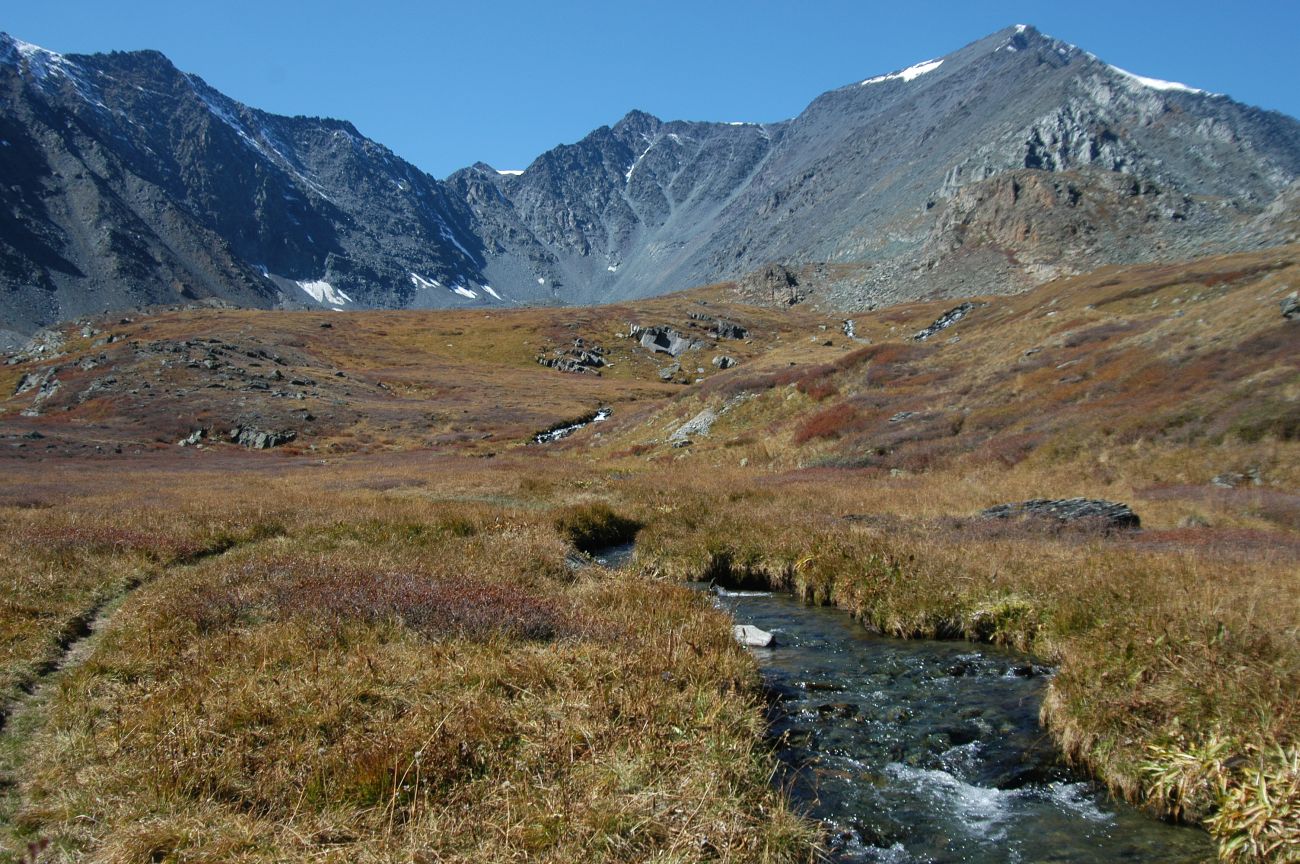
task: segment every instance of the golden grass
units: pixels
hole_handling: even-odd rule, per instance
[[[207,488],[187,491],[189,513],[143,509],[93,516],[77,507],[82,530],[132,532],[167,515],[185,525],[224,500],[227,531],[243,524],[246,541],[217,556],[175,559],[132,593],[84,663],[62,673],[44,708],[44,722],[19,746],[15,824],[19,837],[48,837],[67,856],[105,860],[512,860],[805,861],[813,835],[769,785],[754,667],[730,638],[727,622],[694,592],[594,571],[576,575],[564,565],[566,545],[546,511],[481,503],[440,503],[383,492],[296,491],[300,479],[265,484],[263,499],[277,501],[278,532],[248,533],[269,518],[267,507],[227,502],[234,480],[213,475]],[[155,546],[142,554],[165,561]]]
[[[5,700],[29,709],[2,747],[13,847],[48,836],[63,860],[807,861],[816,836],[771,787],[754,663],[730,641],[727,621],[675,581],[704,577],[777,585],[843,608],[885,634],[986,639],[1059,663],[1042,715],[1067,754],[1131,801],[1205,824],[1230,860],[1285,860],[1296,817],[1295,749],[1300,739],[1300,447],[1292,422],[1300,390],[1296,328],[1280,320],[1273,297],[1300,274],[1300,250],[1292,247],[1174,266],[1111,269],[985,303],[958,325],[921,345],[904,341],[951,304],[915,303],[854,318],[871,345],[850,343],[816,310],[739,307],[727,286],[596,310],[321,315],[212,311],[143,317],[120,329],[131,341],[179,341],[201,334],[291,357],[285,376],[312,376],[321,395],[300,401],[208,390],[187,366],[169,370],[176,398],[67,401],[35,419],[17,417],[24,399],[4,401],[5,471],[0,477],[0,682]],[[741,321],[753,338],[716,347],[743,363],[721,374],[697,351],[703,385],[663,385],[656,370],[669,361],[617,336],[632,322],[692,329],[691,311]],[[1081,495],[1129,502],[1146,528],[1136,536],[981,523],[972,514],[998,502]],[[318,415],[313,432],[272,453],[175,447],[175,430],[287,405]],[[606,346],[615,365],[598,379],[538,367],[536,353],[580,338]],[[639,528],[635,572],[572,571],[565,553],[626,538]],[[527,445],[531,432],[611,403],[615,416],[552,446]],[[48,674],[91,616],[125,596],[82,663]],[[109,370],[67,373],[67,398],[97,374],[154,375],[118,343]],[[720,414],[710,433],[673,448],[668,435],[706,406]],[[1232,490],[1209,485],[1212,476],[1242,474]]]

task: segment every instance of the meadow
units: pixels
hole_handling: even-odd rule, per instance
[[[595,309],[325,314],[192,309],[96,323],[114,342],[70,327],[63,356],[0,367],[0,393],[12,393],[25,373],[54,370],[62,384],[32,417],[33,391],[0,402],[0,699],[6,704],[0,751],[0,816],[11,861],[31,842],[50,841],[39,861],[810,861],[818,855],[818,831],[775,788],[757,666],[730,638],[730,622],[684,581],[777,587],[848,611],[870,629],[902,637],[965,639],[1011,645],[1056,666],[1042,720],[1069,759],[1154,815],[1203,824],[1227,861],[1292,861],[1300,840],[1300,326],[1278,314],[1278,302],[1300,279],[1298,247],[1177,264],[1108,269],[1011,297],[982,297],[963,320],[923,341],[910,338],[955,304],[917,303],[854,315],[854,339],[813,298],[795,307],[748,305],[726,284],[650,301]],[[997,503],[1076,495],[1125,502],[1141,515],[1142,531],[979,519],[978,511]],[[602,374],[563,374],[536,361],[579,340],[607,351]],[[631,324],[672,326],[702,343],[678,359],[654,354],[629,335]],[[298,433],[275,450],[251,451],[223,440],[222,429],[252,423]],[[532,434],[606,405],[614,414],[552,445],[529,444]],[[636,536],[632,567],[614,572],[582,560],[584,551]],[[704,331],[715,316],[745,326],[745,339],[713,339]],[[201,447],[176,443],[203,428]]]

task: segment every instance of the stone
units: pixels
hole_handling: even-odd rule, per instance
[[[657,353],[665,353],[676,358],[686,351],[702,347],[702,343],[690,339],[676,330],[665,326],[658,326],[646,328],[635,326],[632,329],[632,335],[638,338],[639,344],[643,347]]]
[[[297,433],[292,430],[276,431],[270,432],[250,427],[235,427],[229,431],[229,438],[233,442],[251,449],[267,449],[285,444],[295,439]]]
[[[1096,521],[1111,529],[1136,529],[1140,527],[1140,519],[1126,504],[1080,497],[1068,499],[1033,499],[1028,501],[998,505],[981,511],[979,517],[989,519],[1036,518],[1068,523],[1083,521]]]
[[[748,334],[747,329],[740,325],[723,319],[718,319],[710,330],[709,334],[721,339],[731,339],[742,340],[746,338]]]
[[[1293,292],[1286,297],[1281,301],[1281,312],[1284,317],[1289,320],[1300,320],[1300,292]]]
[[[185,447],[198,445],[206,436],[206,429],[199,429],[194,431],[188,436],[177,443],[177,446]]]
[[[711,362],[714,367],[724,370],[735,367],[739,361],[732,357],[727,355],[719,355],[713,357]]]
[[[36,373],[32,372],[23,374],[20,378],[16,387],[13,395],[20,395],[31,390],[36,388],[40,383],[40,376]]]
[[[763,630],[753,625],[738,624],[733,626],[733,637],[742,645],[749,647],[772,647],[775,643],[774,634]]]
[[[670,435],[670,441],[675,444],[680,441],[687,441],[693,436],[701,436],[706,437],[710,434],[711,426],[718,420],[718,414],[711,409],[706,408],[682,425]]]
[[[743,281],[743,285],[749,290],[767,295],[771,302],[782,301],[789,305],[795,305],[803,299],[804,295],[798,289],[799,281],[796,273],[781,263],[771,263],[767,267],[749,274]]]
[[[662,381],[670,381],[680,370],[680,365],[675,363],[659,370],[658,374]]]

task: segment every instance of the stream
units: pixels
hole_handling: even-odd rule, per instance
[[[532,443],[537,444],[545,444],[560,440],[589,425],[607,420],[613,413],[612,408],[603,407],[594,412],[573,420],[560,423],[532,436]]]
[[[832,862],[1097,862],[1207,862],[1215,859],[1212,841],[1202,830],[1165,824],[1109,797],[1104,789],[1067,767],[1038,722],[1039,704],[1052,671],[1013,651],[963,642],[894,639],[872,635],[842,610],[806,606],[789,595],[760,592],[723,592],[715,601],[740,623],[752,624],[777,635],[774,648],[752,648],[773,698],[772,733],[783,774],[778,778],[798,805],[830,828]]]

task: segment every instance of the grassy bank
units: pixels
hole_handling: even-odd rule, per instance
[[[43,718],[15,748],[12,842],[49,838],[60,857],[108,861],[193,860],[483,861],[494,860],[806,861],[814,835],[770,786],[753,664],[730,640],[728,622],[693,592],[593,569],[576,572],[567,567],[560,528],[576,512],[395,498],[381,493],[322,497],[271,484],[255,513],[225,507],[229,525],[264,524],[274,500],[278,529],[209,556],[166,557],[167,535],[133,554],[155,562],[155,571],[123,602],[83,663],[58,673],[56,685],[41,694]],[[143,508],[94,518],[83,501],[74,507],[83,530],[142,530],[165,513]],[[165,514],[183,525],[209,511],[201,504],[189,514]],[[216,477],[207,497],[221,501],[221,480]]]
[[[1070,758],[1105,782],[1116,794],[1153,812],[1205,824],[1231,860],[1275,859],[1296,846],[1300,799],[1295,798],[1300,659],[1295,622],[1300,619],[1294,555],[1239,540],[1172,555],[1153,539],[1043,526],[1004,526],[947,517],[899,517],[898,490],[828,487],[823,478],[802,480],[793,474],[787,483],[712,477],[733,491],[725,499],[697,487],[675,488],[672,509],[642,531],[638,554],[642,568],[676,579],[715,579],[724,584],[772,586],[845,609],[874,631],[902,637],[963,638],[1012,646],[1060,665],[1043,707],[1042,720]],[[958,496],[962,481],[951,477],[944,496]],[[657,490],[647,498],[648,511],[663,507]]]

